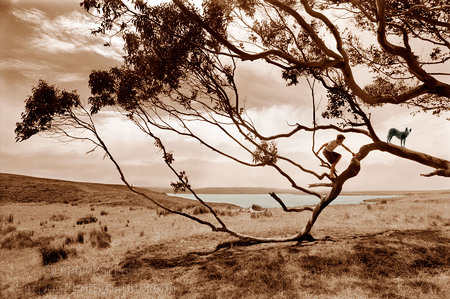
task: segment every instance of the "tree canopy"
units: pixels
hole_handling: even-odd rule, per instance
[[[131,188],[114,157],[95,129],[92,117],[103,109],[117,108],[143,131],[154,138],[156,146],[162,150],[164,161],[179,181],[171,183],[175,190],[189,189],[214,215],[218,225],[179,211],[174,211],[158,203],[161,207],[209,226],[215,231],[224,231],[241,238],[249,238],[229,229],[211,207],[198,197],[189,184],[186,172],[177,170],[174,165],[176,154],[165,148],[164,137],[154,133],[167,130],[192,138],[218,154],[250,167],[272,167],[296,189],[317,197],[319,202],[314,209],[288,209],[275,193],[270,194],[288,212],[312,211],[311,218],[295,236],[280,239],[252,238],[261,241],[275,241],[297,240],[308,234],[321,211],[339,195],[345,182],[359,173],[361,161],[372,151],[382,151],[432,167],[434,171],[424,176],[450,176],[450,161],[386,143],[380,140],[365,110],[367,106],[402,105],[440,115],[449,111],[450,87],[446,70],[450,56],[450,6],[443,1],[400,0],[396,1],[314,0],[259,1],[255,0],[205,0],[200,7],[188,1],[175,0],[156,5],[140,0],[85,0],[80,5],[97,19],[99,25],[92,34],[120,35],[124,38],[124,65],[106,70],[94,70],[89,77],[91,96],[83,106],[75,93],[62,92],[42,81],[33,90],[33,95],[27,100],[24,114],[16,129],[17,140],[22,141],[42,131],[77,139],[85,137],[104,150],[116,166],[124,182]],[[330,123],[318,126],[313,108],[313,126],[292,123],[285,132],[269,136],[261,134],[247,113],[234,77],[241,61],[260,60],[281,70],[287,86],[308,82],[312,90],[312,101],[314,106],[314,84],[318,81],[326,94],[328,103],[321,116]],[[372,141],[361,147],[346,169],[335,178],[324,172],[306,168],[300,163],[280,154],[277,148],[277,140],[291,137],[302,132],[315,132],[320,130],[331,130],[365,135]],[[248,155],[248,160],[234,153],[228,153],[193,129],[192,122],[200,122],[214,128]],[[298,182],[285,170],[284,165],[290,165],[325,183],[318,184],[331,188],[326,196]],[[330,168],[330,164],[315,152],[313,135],[312,157],[321,167]],[[90,137],[73,134],[72,128],[85,129]],[[363,72],[368,75],[369,82],[359,82],[356,74]]]

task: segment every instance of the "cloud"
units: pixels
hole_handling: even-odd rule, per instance
[[[87,15],[75,10],[54,18],[49,17],[46,13],[35,8],[29,9],[16,9],[11,10],[13,16],[19,21],[32,30],[31,36],[26,42],[28,46],[39,51],[54,54],[65,52],[73,53],[91,51],[106,58],[121,61],[122,57],[121,51],[116,48],[105,50],[102,42],[104,38],[95,37],[90,34],[90,30],[95,27],[95,22]],[[115,45],[122,46],[120,39],[115,38]]]

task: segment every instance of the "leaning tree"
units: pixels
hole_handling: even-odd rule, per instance
[[[204,0],[201,6],[188,1],[176,0],[156,5],[140,0],[86,0],[79,5],[99,21],[92,34],[123,36],[125,53],[123,66],[92,72],[89,77],[90,97],[82,102],[76,92],[63,91],[41,80],[27,100],[24,113],[16,128],[17,141],[23,141],[38,133],[90,141],[114,163],[123,182],[134,192],[146,196],[128,182],[120,166],[95,126],[95,117],[106,109],[116,109],[150,137],[163,154],[163,160],[178,179],[171,184],[175,191],[189,190],[214,217],[212,221],[168,207],[152,198],[146,198],[161,208],[208,226],[213,230],[260,242],[277,242],[300,240],[308,234],[323,209],[339,196],[344,184],[360,172],[360,164],[372,151],[380,151],[432,167],[433,171],[423,176],[450,176],[450,161],[384,142],[380,139],[371,123],[367,110],[369,106],[404,105],[439,115],[449,112],[450,85],[443,80],[450,74],[433,72],[434,66],[445,66],[450,58],[450,6],[443,0],[424,1],[420,0],[280,0]],[[187,173],[176,168],[175,153],[166,148],[164,139],[167,130],[193,139],[217,154],[249,167],[272,167],[295,189],[316,196],[318,202],[315,207],[287,208],[278,194],[270,193],[286,212],[310,212],[309,220],[294,236],[266,238],[246,235],[229,228],[215,210],[198,196],[189,184]],[[241,62],[258,60],[280,69],[287,85],[310,84],[313,119],[312,126],[299,123],[286,125],[286,130],[270,136],[263,134],[248,114],[235,79]],[[362,146],[344,171],[334,178],[319,168],[331,166],[317,154],[314,144],[315,132],[326,130],[365,135],[370,142]],[[277,142],[307,132],[314,140],[310,158],[317,160],[317,168],[310,168],[301,162],[282,155]],[[229,152],[199,130],[198,123],[211,127],[223,138],[236,145],[240,151]],[[329,123],[324,125],[317,122],[314,89],[319,84],[327,97],[327,106],[320,116]],[[292,167],[321,182],[310,186],[297,181],[289,171]],[[356,68],[371,74],[371,82],[362,86],[355,77]],[[325,196],[314,190],[314,186],[324,186],[330,189]]]

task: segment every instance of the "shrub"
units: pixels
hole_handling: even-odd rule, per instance
[[[218,210],[217,213],[218,215],[223,216],[235,216],[239,214],[239,210],[235,209],[226,208],[228,209],[224,210]]]
[[[76,237],[66,237],[66,239],[64,243],[65,245],[69,245],[77,242],[82,244],[83,242],[84,244],[84,233],[80,232],[79,232]]]
[[[39,248],[39,250],[42,256],[42,262],[44,266],[52,264],[57,262],[62,259],[67,259],[69,255],[72,251],[67,249],[63,247],[57,247],[43,246]]]
[[[260,218],[260,215],[257,213],[251,213],[250,216],[253,220],[254,219]]]
[[[93,223],[97,222],[97,218],[91,215],[89,215],[78,219],[76,222],[77,225],[79,225]]]
[[[70,217],[67,216],[62,214],[55,214],[50,217],[50,221],[63,221],[70,218]]]
[[[80,243],[84,243],[84,233],[80,232],[78,232],[77,237],[77,242]]]
[[[64,244],[67,245],[69,245],[75,242],[73,238],[71,237],[66,237]]]
[[[108,215],[108,212],[104,211],[101,211],[100,214],[100,215],[104,216],[102,215]]]
[[[250,214],[250,216],[252,219],[256,219],[261,217],[265,217],[269,218],[274,216],[273,215],[271,211],[266,209],[262,212],[254,212]]]
[[[106,226],[105,229],[97,230],[92,230],[89,234],[90,239],[92,247],[102,248],[106,248],[110,247],[111,240],[111,236],[107,231]]]
[[[196,206],[193,211],[193,213],[194,215],[203,214],[209,213],[209,209],[203,206]]]
[[[253,209],[255,211],[263,211],[264,209],[260,206],[256,204],[252,204],[251,209]]]

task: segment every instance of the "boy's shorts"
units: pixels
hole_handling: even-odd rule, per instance
[[[338,153],[333,151],[331,152],[327,150],[324,150],[323,153],[325,157],[329,163],[334,164],[341,156],[342,155]]]

